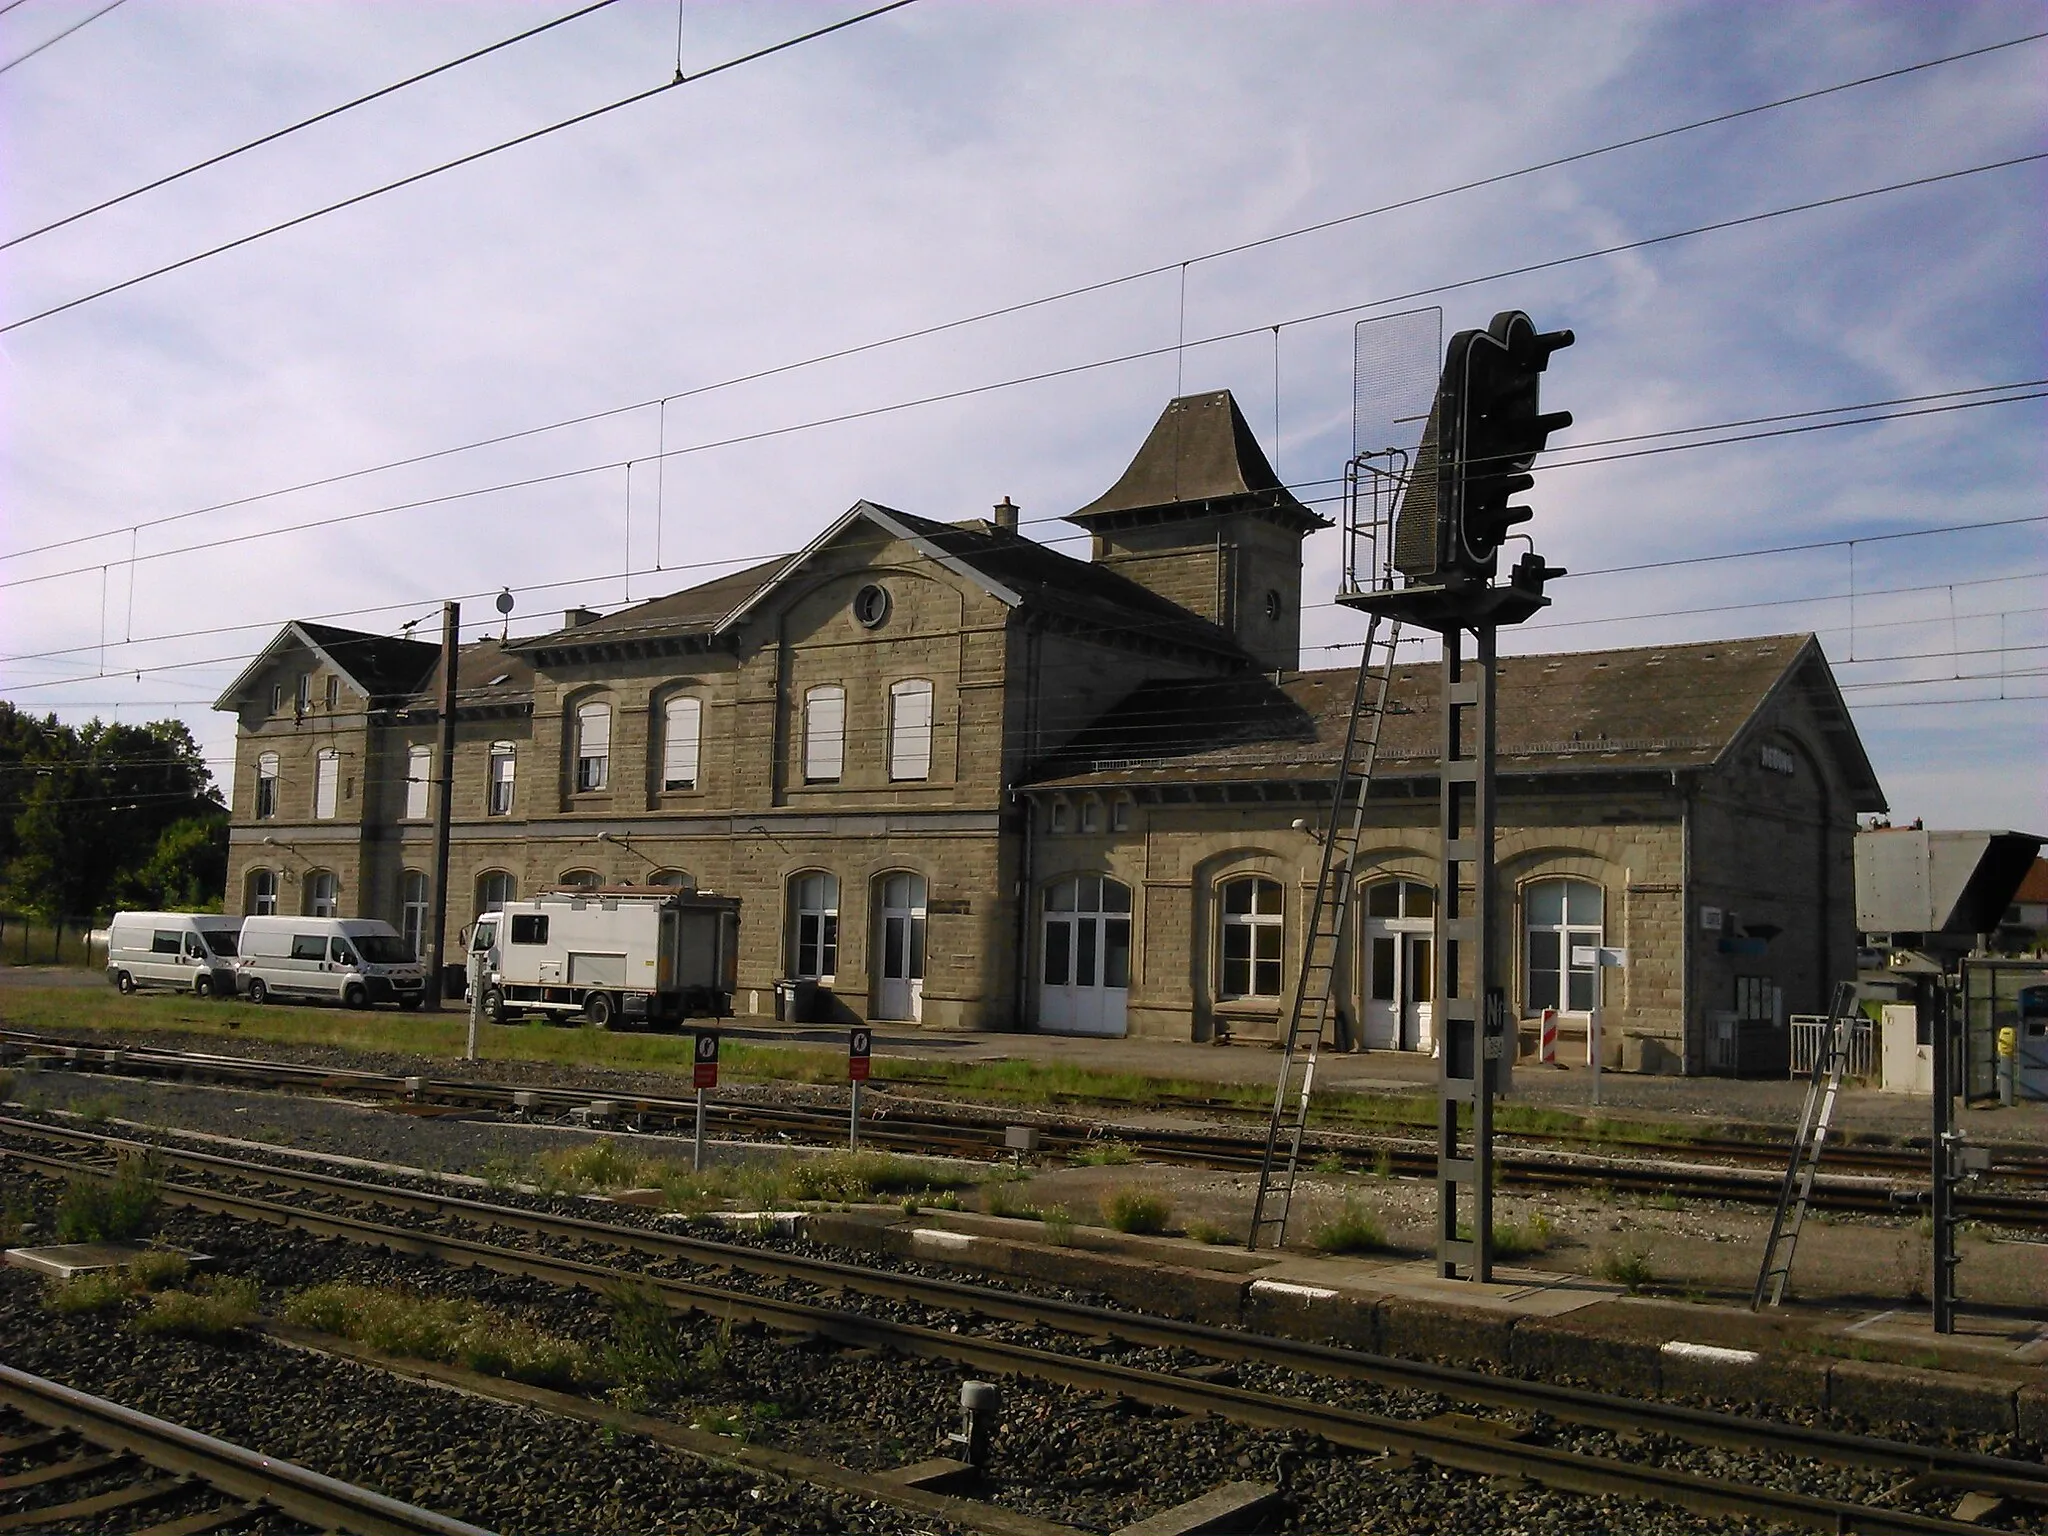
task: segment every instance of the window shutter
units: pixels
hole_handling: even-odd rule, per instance
[[[677,697],[667,703],[664,731],[663,788],[671,790],[695,789],[698,777],[701,733],[701,701],[695,697]]]
[[[930,777],[932,723],[933,719],[933,685],[925,680],[910,680],[894,684],[891,689],[892,715],[890,777],[894,780],[922,780]]]
[[[812,781],[837,781],[843,773],[845,699],[843,688],[832,686],[811,689],[805,696],[805,779]]]

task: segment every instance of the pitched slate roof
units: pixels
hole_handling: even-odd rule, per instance
[[[1304,507],[1279,480],[1229,390],[1176,398],[1167,405],[1134,459],[1111,489],[1067,518],[1083,526],[1145,520],[1213,510],[1259,510],[1305,532],[1330,525],[1330,521]]]
[[[533,691],[534,669],[530,660],[494,637],[460,646],[457,670],[457,711],[506,705],[530,703]],[[440,654],[436,647],[433,665],[414,691],[412,708],[438,709],[441,680]]]
[[[309,621],[288,622],[217,699],[213,708],[232,711],[255,680],[285,649],[295,644],[306,647],[346,676],[373,703],[410,693],[438,659],[439,646],[428,642],[362,632]]]
[[[1517,774],[1699,768],[1720,762],[1772,698],[1791,689],[1808,694],[1861,810],[1883,809],[1883,797],[1812,635],[1793,635],[1695,644],[1506,658],[1499,664],[1497,733],[1500,772]],[[1302,673],[1276,684],[1270,676],[1145,682],[1086,728],[1032,776],[1032,787],[1107,787],[1116,785],[1327,781],[1334,773],[1353,696],[1354,668]],[[1433,774],[1441,728],[1441,670],[1434,662],[1402,664],[1396,671],[1379,748],[1381,774],[1408,778]],[[1843,722],[1839,734],[1829,722],[1829,699]]]
[[[511,641],[509,650],[526,655],[578,645],[708,635],[718,630],[725,619],[790,568],[797,556],[784,555],[573,626]]]

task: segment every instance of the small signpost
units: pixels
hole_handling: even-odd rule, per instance
[[[1588,1063],[1592,1070],[1592,1105],[1601,1105],[1602,1039],[1603,1011],[1600,1000],[1597,996],[1595,1005],[1590,1011],[1587,1028]],[[1574,967],[1618,968],[1627,966],[1626,949],[1603,946],[1574,946],[1570,949],[1570,964]],[[1604,995],[1604,983],[1599,992]]]
[[[700,1031],[694,1037],[693,1082],[696,1090],[693,1171],[701,1172],[703,1167],[706,1111],[706,1091],[717,1086],[720,1036],[714,1031]]]
[[[854,1027],[849,1034],[848,1074],[851,1087],[851,1101],[849,1131],[849,1147],[857,1151],[859,1144],[862,1085],[870,1078],[872,1033],[870,1027]]]

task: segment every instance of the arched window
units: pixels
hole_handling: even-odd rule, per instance
[[[829,980],[837,975],[839,881],[835,875],[817,870],[794,875],[789,884],[790,937],[792,974],[797,977]]]
[[[424,956],[424,937],[428,911],[428,880],[424,872],[409,870],[403,873],[401,884],[401,935],[415,960]]]
[[[611,709],[607,703],[587,702],[578,707],[576,713],[576,763],[575,786],[577,792],[602,791],[608,787],[611,725]]]
[[[804,697],[804,779],[810,783],[838,782],[843,774],[845,705],[844,689],[836,684],[809,688]]]
[[[312,871],[306,875],[303,885],[303,915],[318,917],[333,917],[338,915],[338,878],[334,873],[326,871]]]
[[[277,752],[266,752],[258,756],[257,767],[255,814],[257,819],[273,819],[277,814],[277,802],[280,759]]]
[[[512,874],[502,871],[487,871],[477,876],[475,913],[480,914],[501,910],[516,895],[516,883]]]
[[[662,774],[661,787],[663,791],[690,791],[697,787],[699,774],[702,708],[702,701],[695,696],[681,695],[669,698],[663,708],[662,735]]]
[[[1221,926],[1219,992],[1220,998],[1277,998],[1281,993],[1283,942],[1283,890],[1278,882],[1259,876],[1242,876],[1225,882],[1220,889]]]
[[[315,819],[334,819],[337,808],[339,773],[338,751],[334,748],[324,748],[317,753],[314,804]]]
[[[250,870],[247,877],[245,914],[261,916],[276,915],[278,906],[278,871],[264,868]]]
[[[1599,884],[1579,879],[1548,879],[1531,882],[1522,891],[1525,932],[1525,1008],[1530,1014],[1548,1008],[1586,1013],[1600,1004],[1598,954],[1592,955],[1593,964],[1574,964],[1573,949],[1596,949],[1602,942],[1604,894]]]
[[[897,781],[925,780],[930,777],[933,712],[933,684],[928,680],[910,679],[891,684],[890,693],[890,779]]]
[[[492,742],[489,753],[487,780],[487,815],[508,816],[513,810],[516,766],[516,751],[514,743],[508,741]]]
[[[404,817],[413,820],[425,819],[428,814],[430,770],[432,750],[429,746],[415,744],[408,749]]]
[[[647,883],[652,886],[689,891],[694,891],[696,887],[695,877],[686,871],[675,869],[664,869],[653,872],[648,878]]]
[[[562,872],[556,884],[567,887],[592,888],[600,886],[604,883],[602,875],[598,871],[587,869],[573,869]]]
[[[1367,918],[1381,919],[1433,917],[1435,892],[1432,887],[1422,882],[1403,879],[1389,879],[1375,882],[1365,888],[1364,908]]]

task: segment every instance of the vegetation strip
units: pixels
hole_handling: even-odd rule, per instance
[[[946,1521],[963,1529],[999,1536],[1081,1536],[1075,1529],[987,1503],[919,1489],[796,1452],[749,1443],[614,1406],[592,1398],[448,1364],[392,1354],[350,1340],[288,1322],[262,1322],[256,1330],[286,1345],[340,1358],[399,1377],[450,1387],[489,1400],[583,1420],[621,1433],[639,1435],[714,1462],[839,1491]]]
[[[492,1536],[484,1528],[333,1479],[294,1464],[269,1457],[0,1364],[0,1401],[37,1422],[71,1429],[92,1443],[129,1454],[170,1472],[196,1476],[216,1489],[241,1499],[265,1502],[320,1529],[350,1532],[354,1536]]]
[[[1964,1480],[2020,1476],[2048,1495],[2048,1471],[2009,1459],[1805,1426],[1758,1422],[1740,1415],[1491,1375],[1453,1367],[980,1286],[622,1225],[193,1153],[154,1149],[169,1162],[432,1215],[463,1215],[482,1223],[801,1282],[1058,1329],[1081,1338],[1118,1337],[1126,1342],[1442,1394],[1485,1406],[1543,1412],[1561,1419],[1619,1431],[1655,1430],[1683,1439],[1747,1450],[1765,1449],[1845,1464],[1895,1468],[1919,1476],[1942,1470]],[[40,1132],[68,1142],[130,1151],[139,1146],[97,1133],[0,1118],[0,1129]],[[63,1169],[76,1165],[33,1158]]]
[[[442,1260],[601,1292],[632,1283],[653,1287],[675,1308],[832,1340],[844,1346],[897,1351],[1196,1413],[1211,1413],[1257,1427],[1312,1433],[1345,1447],[1406,1454],[1482,1475],[1511,1475],[1580,1493],[1654,1499],[1699,1511],[1774,1519],[1827,1531],[1856,1530],[1876,1536],[1965,1536],[1980,1526],[1530,1445],[1427,1421],[1398,1420],[1326,1405],[877,1319],[830,1308],[751,1295],[320,1213],[249,1197],[225,1196],[185,1186],[168,1186],[163,1197],[214,1214],[256,1220]],[[2040,1484],[2042,1471],[2019,1462],[1978,1456],[1980,1468]],[[77,1169],[60,1159],[8,1152],[29,1166],[60,1173]],[[1950,1459],[1942,1451],[1901,1446],[1910,1467]],[[1512,1394],[1522,1383],[1496,1379],[1494,1391]],[[1776,1425],[1764,1427],[1772,1440],[1783,1440]]]

